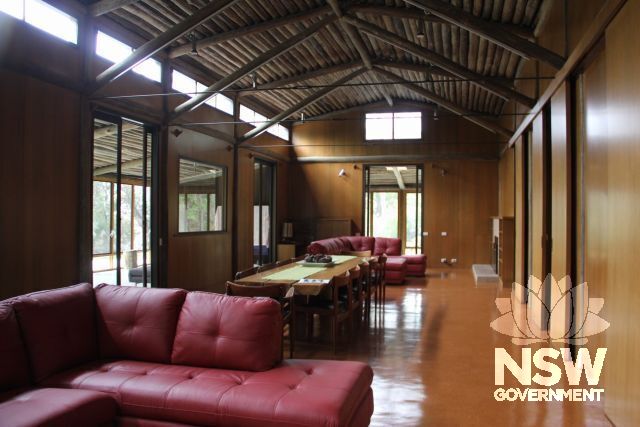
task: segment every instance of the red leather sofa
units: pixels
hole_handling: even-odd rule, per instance
[[[426,265],[426,257],[424,254],[410,255],[401,255],[402,247],[402,240],[398,238],[370,237],[365,236],[342,236],[312,242],[307,249],[308,253],[313,254],[321,253],[332,255],[336,255],[348,252],[352,252],[371,251],[371,254],[377,256],[385,254],[388,258],[386,268],[386,282],[390,284],[402,284],[407,275],[412,276],[421,277],[425,275]]]
[[[150,427],[191,426],[367,426],[373,411],[371,367],[359,362],[311,360],[281,360],[282,321],[279,304],[271,299],[235,297],[176,289],[157,289],[82,284],[69,287],[30,294],[0,302],[0,424],[10,426],[127,426]]]

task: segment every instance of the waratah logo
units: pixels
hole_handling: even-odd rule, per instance
[[[546,280],[549,284],[543,287],[543,282],[531,275],[527,288],[514,282],[511,298],[496,298],[495,302],[501,316],[489,324],[497,332],[512,337],[512,343],[523,346],[538,342],[552,341],[582,345],[588,342],[587,337],[600,333],[607,329],[610,324],[598,315],[604,304],[604,298],[589,298],[587,282],[572,288],[568,275],[557,282],[553,276],[549,275]],[[528,304],[523,304],[517,300],[517,295],[528,295]],[[567,315],[571,310],[572,306],[580,317]],[[546,299],[543,289],[549,291],[551,297]],[[551,301],[548,305],[545,300]]]

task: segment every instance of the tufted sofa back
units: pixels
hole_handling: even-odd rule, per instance
[[[153,289],[117,286],[103,284],[95,287],[100,353],[101,358],[113,358],[137,360],[161,363],[170,363],[172,348],[179,315],[187,292],[180,289]]]
[[[352,251],[372,251],[373,253],[375,239],[374,237],[364,236],[346,236],[341,238],[348,241],[350,245]]]
[[[270,298],[235,297],[203,292],[190,292],[187,296],[180,314],[172,354],[172,363],[209,368],[219,368],[255,371],[262,371],[270,369],[281,361],[282,319],[280,303]]]
[[[25,345],[33,381],[38,382],[56,373],[96,359],[97,353],[94,292],[90,284],[84,283],[73,286],[38,292],[14,298],[12,303]]]
[[[377,256],[385,254],[388,255],[397,256],[401,255],[402,247],[402,241],[398,238],[394,238],[376,237],[373,255]]]
[[[30,372],[27,358],[26,356],[24,343],[20,335],[20,331],[13,308],[9,303],[0,304],[0,342],[2,348],[0,352],[0,393],[12,389],[29,385],[30,383]]]
[[[311,254],[323,254],[336,255],[340,254],[344,251],[349,251],[353,250],[350,245],[349,241],[345,238],[339,237],[331,238],[315,241],[308,246],[307,251]]]

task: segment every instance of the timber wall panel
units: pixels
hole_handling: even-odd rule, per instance
[[[79,96],[74,92],[31,78],[0,70],[0,121],[3,132],[0,143],[3,154],[0,158],[0,191],[2,195],[2,207],[0,211],[0,299],[33,291],[70,285],[78,281],[78,261],[79,151]]]

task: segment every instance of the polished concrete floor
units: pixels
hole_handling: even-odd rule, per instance
[[[476,287],[470,270],[449,270],[430,270],[426,278],[411,278],[402,286],[387,286],[387,300],[382,313],[371,317],[369,326],[363,325],[353,330],[349,338],[344,330],[338,353],[334,356],[329,350],[324,337],[317,337],[313,343],[299,342],[295,357],[300,358],[333,358],[365,361],[373,367],[375,375],[373,384],[375,405],[371,426],[610,426],[603,412],[601,403],[561,402],[499,402],[494,399],[494,348],[499,347],[507,349],[510,354],[520,354],[520,348],[511,344],[510,339],[495,332],[488,325],[500,315],[493,301],[498,296],[508,296],[507,291],[491,286]],[[504,387],[525,387],[515,382]],[[507,370],[505,379],[511,376]]]

